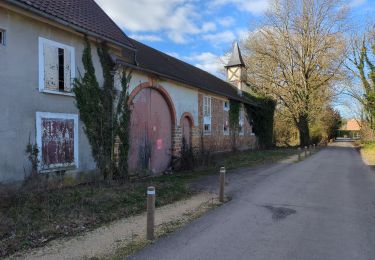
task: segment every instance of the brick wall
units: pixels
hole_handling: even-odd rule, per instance
[[[229,121],[229,112],[224,110],[224,100],[213,96],[211,96],[211,133],[207,134],[203,132],[203,96],[206,94],[200,93],[198,95],[198,110],[199,112],[198,117],[199,125],[192,130],[192,144],[194,148],[201,149],[202,143],[204,149],[214,152],[218,152],[231,151],[234,145],[239,150],[253,149],[256,145],[256,137],[252,133],[252,129],[245,115],[244,130],[243,136],[236,134],[234,138],[231,131],[225,136],[223,128],[225,121]]]

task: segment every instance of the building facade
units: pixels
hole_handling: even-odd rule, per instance
[[[122,31],[97,5],[93,0],[67,1],[49,0],[5,0],[0,3],[0,107],[0,182],[9,182],[22,180],[30,171],[30,164],[24,151],[29,142],[37,144],[39,149],[39,168],[41,173],[61,171],[74,173],[95,170],[95,163],[92,157],[90,145],[84,132],[84,126],[80,119],[72,90],[74,78],[84,73],[82,58],[86,36],[91,44],[93,61],[99,85],[103,83],[103,79],[101,67],[95,46],[102,41],[107,42],[119,69],[132,68],[132,78],[130,84],[130,103],[132,111],[131,128],[131,144],[129,162],[130,170],[135,171],[140,168],[146,168],[155,174],[162,172],[170,166],[172,156],[178,156],[181,152],[183,139],[187,146],[197,149],[207,149],[212,152],[229,151],[234,145],[238,149],[250,149],[256,147],[256,140],[244,109],[240,109],[239,132],[235,145],[231,139],[228,118],[230,100],[246,102],[241,95],[243,77],[235,75],[231,72],[237,68],[243,71],[244,67],[239,48],[235,44],[232,58],[233,62],[228,64],[228,76],[235,84],[224,81],[208,73],[127,37]],[[116,79],[116,88],[120,89],[120,82]]]

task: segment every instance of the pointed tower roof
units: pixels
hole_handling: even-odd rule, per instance
[[[244,68],[245,64],[242,57],[240,49],[238,45],[237,40],[233,45],[233,50],[230,58],[228,64],[224,67],[242,66],[243,66]]]

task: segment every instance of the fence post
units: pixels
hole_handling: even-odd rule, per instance
[[[225,177],[226,171],[225,167],[221,167],[220,170],[220,178],[219,176],[220,182],[219,199],[220,202],[224,202],[224,195],[225,181]]]
[[[298,161],[301,161],[301,147],[298,147]]]
[[[309,155],[313,154],[312,153],[312,148],[310,144],[308,150],[309,148]]]
[[[154,240],[154,233],[155,215],[155,195],[156,197],[155,187],[151,186],[147,188],[147,239],[150,240]]]
[[[304,147],[304,153],[306,159],[307,156],[307,146]]]

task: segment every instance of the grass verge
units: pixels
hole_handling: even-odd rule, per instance
[[[361,154],[362,158],[366,164],[371,166],[375,166],[375,142],[365,141],[359,144]]]
[[[94,183],[50,190],[30,192],[19,191],[0,198],[0,257],[7,256],[16,252],[31,248],[40,247],[52,240],[62,237],[74,236],[96,228],[110,222],[143,212],[146,208],[145,192],[148,185],[155,185],[158,194],[156,206],[162,206],[191,196],[195,192],[188,188],[189,182],[193,179],[206,175],[215,174],[219,166],[225,166],[230,169],[253,166],[264,163],[271,163],[289,156],[295,154],[297,150],[287,149],[277,149],[261,151],[248,151],[216,156],[209,166],[195,171],[184,172],[168,176],[155,177],[130,183],[115,183],[110,185],[103,183]]]

